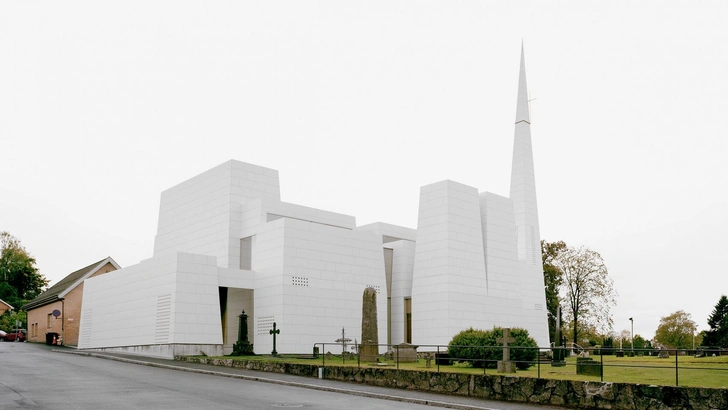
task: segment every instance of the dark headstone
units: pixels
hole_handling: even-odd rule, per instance
[[[248,326],[247,322],[248,316],[243,309],[243,311],[239,316],[238,341],[233,345],[233,349],[232,356],[249,355],[253,355],[253,344],[250,343],[248,339]]]
[[[552,358],[552,363],[551,363],[553,367],[562,367],[566,365],[565,360],[566,354],[566,350],[565,345],[562,338],[561,319],[562,314],[560,306],[557,309],[556,326],[554,339],[558,341],[552,350],[553,353]],[[561,342],[561,345],[557,344]]]
[[[577,358],[577,375],[601,376],[602,367],[600,362],[595,361],[594,359],[588,358],[583,358],[579,357],[581,358]]]

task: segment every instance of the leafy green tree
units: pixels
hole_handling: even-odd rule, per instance
[[[713,346],[728,347],[728,298],[723,294],[715,306],[708,320],[708,325],[710,326],[710,330],[706,331],[702,343],[706,346]]]
[[[558,255],[560,251],[567,247],[563,241],[549,242],[541,239],[541,250],[546,298],[550,342],[559,345],[560,341],[556,340],[556,326],[557,312],[559,305],[559,288],[563,282],[562,278],[563,274],[558,267],[554,265],[554,261]]]
[[[641,335],[637,334],[635,335],[634,336],[634,349],[647,349],[651,348],[651,344],[649,340],[644,339]]]
[[[671,348],[682,349],[688,349],[692,347],[694,333],[696,329],[695,322],[691,319],[691,315],[681,310],[679,310],[667,316],[662,317],[655,334],[655,340],[659,343]]]
[[[21,244],[19,240],[7,232],[0,232],[0,298],[17,308],[39,295],[48,284],[48,280],[40,273],[35,265],[36,261],[25,249]]]
[[[607,268],[600,254],[585,247],[575,248],[567,246],[559,251],[552,264],[562,271],[562,284],[560,289],[562,309],[564,310],[565,320],[569,322],[571,327],[571,335],[573,342],[579,344],[582,329],[593,329],[594,334],[605,334],[614,326],[610,311],[612,306],[616,305],[617,292],[613,289],[613,282],[609,276]]]
[[[0,329],[8,332],[15,328],[18,321],[22,322],[21,323],[21,328],[27,328],[27,314],[23,311],[19,312],[15,311],[5,311],[0,317]]]
[[[471,328],[462,331],[455,335],[449,344],[448,349],[449,357],[453,360],[469,363],[473,367],[481,369],[484,365],[488,368],[495,368],[498,361],[503,359],[503,345],[496,340],[503,337],[503,328],[495,327],[492,331],[485,331]],[[538,347],[535,340],[531,338],[527,330],[519,328],[512,328],[509,335],[517,340],[510,344],[510,360],[516,362],[516,367],[521,370],[528,369],[536,359],[538,354]]]

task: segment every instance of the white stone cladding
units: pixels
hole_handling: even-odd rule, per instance
[[[328,349],[335,351],[334,341],[340,336],[342,327],[346,330],[347,337],[361,341],[361,326],[362,300],[364,289],[370,286],[377,290],[377,311],[379,338],[380,343],[386,343],[387,316],[386,287],[381,240],[374,234],[293,219],[282,218],[269,223],[257,234],[256,256],[253,268],[256,272],[255,304],[256,314],[255,326],[257,338],[256,349],[264,352],[272,350],[272,338],[261,336],[268,333],[274,320],[281,330],[277,350],[281,352],[303,352],[311,350],[315,343],[327,342],[332,344]]]
[[[421,188],[416,248],[415,253],[412,292],[412,321],[413,343],[420,345],[447,344],[455,333],[470,327],[482,328],[488,325],[485,315],[486,283],[480,213],[479,197],[476,189],[453,181],[442,181]]]
[[[220,266],[234,267],[239,258],[238,243],[240,238],[234,228],[240,219],[240,205],[255,199],[264,199],[280,200],[278,171],[237,161],[231,160],[162,192],[160,204],[158,230],[155,240],[154,255],[170,251],[179,251],[216,256]]]
[[[106,277],[101,275],[85,282],[79,344],[79,348],[94,348],[146,346],[168,347],[160,350],[162,356],[168,356],[173,345],[200,345],[199,350],[215,355],[217,346],[222,344],[217,272],[215,257],[182,253],[168,253],[120,270],[123,274]]]
[[[153,258],[85,281],[79,347],[170,357],[176,354],[230,354],[238,333],[238,316],[244,309],[248,317],[248,337],[257,353],[270,353],[273,347],[270,330],[275,322],[279,330],[276,349],[279,353],[309,353],[316,343],[328,343],[324,350],[340,352],[334,342],[345,328],[347,337],[361,342],[362,294],[368,285],[377,289],[379,344],[408,342],[421,346],[447,344],[455,333],[470,327],[489,329],[495,326],[527,328],[540,346],[549,346],[532,149],[524,63],[522,53],[515,132],[510,198],[503,197],[452,181],[443,181],[421,187],[417,230],[379,222],[357,227],[353,216],[281,202],[278,171],[233,160],[224,163],[162,192]],[[411,303],[411,334],[406,306]]]

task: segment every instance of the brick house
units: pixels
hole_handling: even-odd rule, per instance
[[[28,334],[28,342],[46,343],[46,333],[57,333],[66,346],[77,346],[78,342],[84,283],[87,278],[98,276],[121,268],[110,256],[70,274],[21,308],[27,312]]]
[[[0,300],[0,315],[4,314],[5,312],[14,310],[13,306],[10,305],[6,302],[1,299]]]

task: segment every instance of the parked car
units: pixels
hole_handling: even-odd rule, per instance
[[[1,330],[0,331],[0,341],[3,341],[5,337],[8,334],[5,331]]]
[[[9,332],[3,337],[5,341],[16,341],[25,342],[26,340],[27,330],[25,329],[14,329]]]

